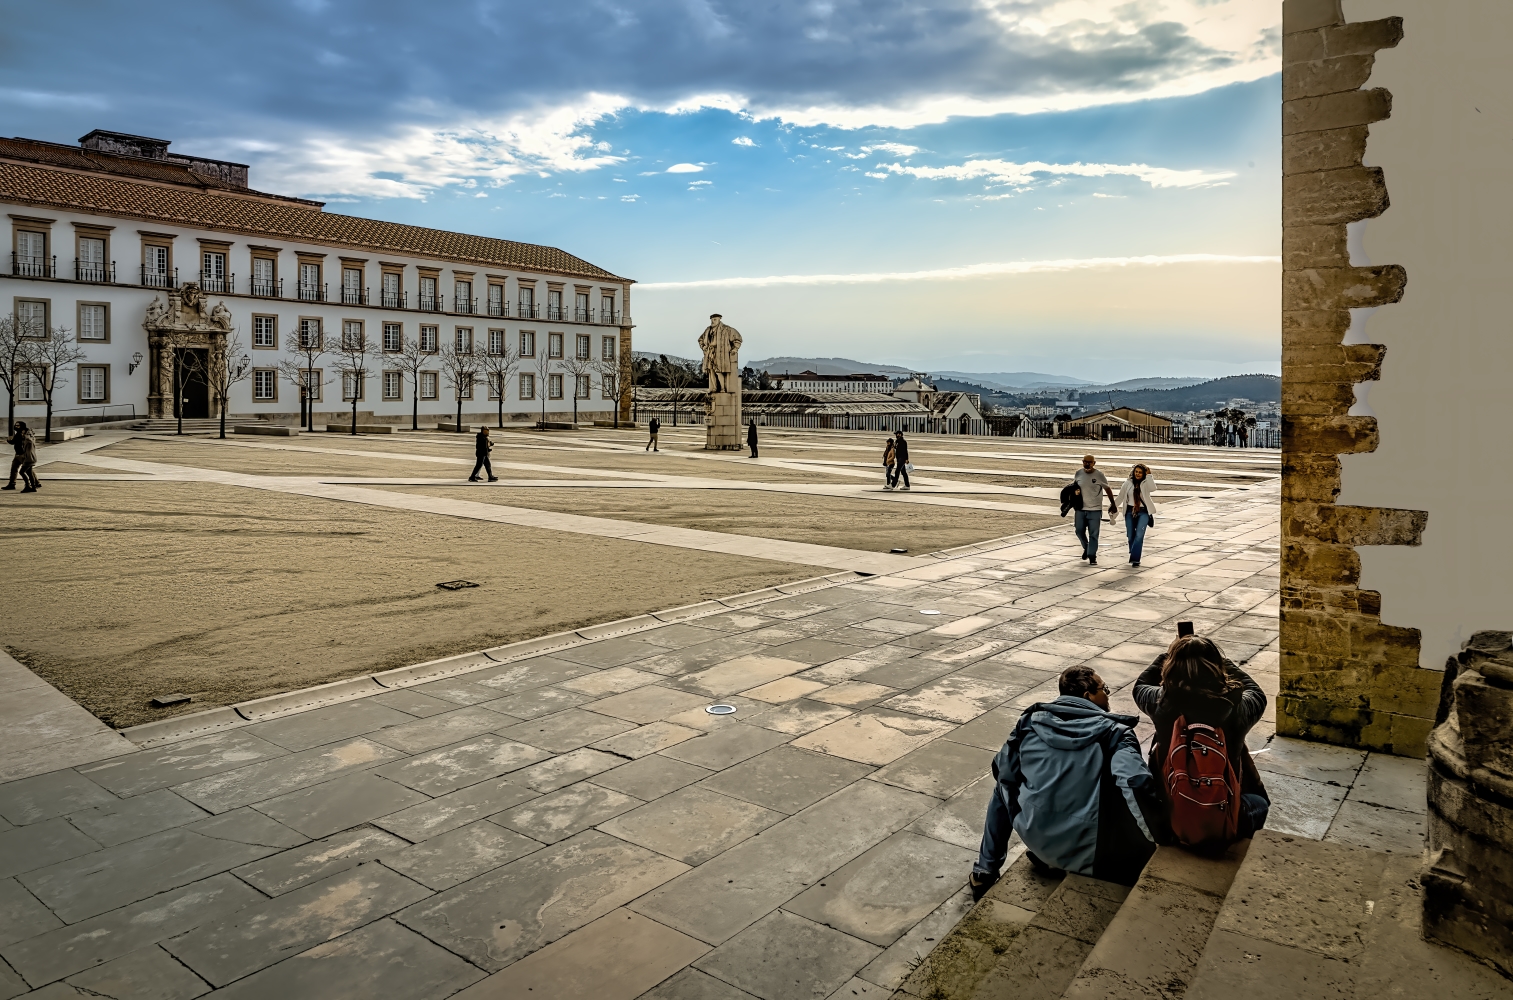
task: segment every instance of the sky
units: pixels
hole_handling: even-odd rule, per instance
[[[688,355],[712,311],[743,332],[745,360],[781,355],[843,357],[926,370],[1035,371],[1103,381],[1152,376],[1208,377],[1279,370],[1280,4],[1269,0],[809,0],[690,0],[416,3],[278,0],[232,5],[116,3],[39,4],[0,0],[0,128],[12,135],[71,143],[95,127],[173,140],[173,151],[250,163],[253,188],[326,200],[331,211],[557,246],[636,282],[630,297],[637,349]]]

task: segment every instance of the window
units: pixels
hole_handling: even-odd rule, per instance
[[[271,257],[260,256],[252,258],[252,284],[251,293],[256,296],[278,296],[276,277],[276,260]]]
[[[202,263],[200,275],[200,283],[203,290],[214,293],[230,293],[227,284],[226,253],[218,251],[202,251]]]
[[[591,336],[580,334],[575,337],[576,359],[586,361],[591,359]]]
[[[78,240],[78,258],[76,262],[76,281],[110,281],[106,260],[106,239],[81,236]]]
[[[342,397],[344,401],[360,401],[364,398],[363,393],[365,382],[364,373],[351,371],[343,372],[343,384]]]
[[[575,320],[581,322],[585,322],[589,320],[589,293],[585,292],[577,292],[575,298]]]
[[[438,390],[438,374],[434,372],[421,372],[419,381],[420,395],[422,399],[433,400],[437,398]]]
[[[617,354],[617,347],[615,338],[611,336],[605,336],[601,338],[601,359],[604,361],[612,361],[616,360]]]
[[[273,348],[277,347],[276,322],[276,316],[270,315],[253,315],[252,320],[252,339],[254,348]]]
[[[363,285],[363,270],[358,267],[342,267],[342,303],[347,304],[366,304]]]
[[[387,271],[382,274],[381,282],[382,306],[390,308],[403,308],[403,303],[401,289],[402,276],[399,272]]]
[[[522,318],[535,318],[534,286],[520,286],[519,291],[519,310],[518,315]]]
[[[325,297],[321,281],[321,267],[320,263],[301,261],[298,268],[299,280],[298,298],[305,301],[323,301]]]
[[[550,289],[548,292],[548,319],[559,320],[564,319],[562,305],[563,301],[562,296],[563,292],[559,289]]]
[[[322,339],[321,320],[317,318],[307,318],[300,318],[299,337],[299,348],[320,348]]]
[[[465,280],[455,280],[454,285],[454,311],[460,313],[473,313],[472,282]]]
[[[398,352],[403,349],[403,328],[401,323],[383,323],[382,346],[383,351],[391,353]]]
[[[519,377],[519,398],[522,400],[533,400],[535,397],[535,377],[533,374],[523,373]]]
[[[16,253],[13,272],[19,276],[38,277],[54,277],[46,251],[47,233],[39,231],[17,230],[15,234],[16,244]]]
[[[363,322],[356,320],[345,320],[343,323],[342,350],[361,350],[364,343],[364,335]]]
[[[460,354],[471,354],[473,350],[473,330],[469,327],[456,327],[454,333],[454,350]]]
[[[488,289],[488,316],[504,316],[504,286],[499,284],[489,284]]]
[[[382,377],[382,391],[384,400],[401,400],[403,396],[403,373],[399,371],[384,371]]]
[[[439,304],[437,298],[437,279],[433,276],[420,276],[419,283],[420,299],[418,307],[423,310],[435,311],[439,309]]]
[[[490,355],[501,356],[505,353],[506,331],[501,329],[492,329],[488,331],[488,343],[487,350]]]
[[[607,400],[613,400],[618,398],[618,394],[616,391],[617,379],[614,374],[603,374],[601,377],[601,398]]]
[[[590,398],[591,382],[590,375],[576,375],[575,398],[585,400]]]
[[[500,397],[500,388],[503,384],[503,377],[495,372],[488,375],[488,399],[497,401]]]
[[[556,359],[564,357],[564,338],[562,333],[549,333],[549,357]]]
[[[615,318],[614,297],[610,295],[601,295],[600,318],[600,322],[611,323],[615,322]]]
[[[14,311],[18,324],[21,328],[21,336],[35,338],[44,338],[48,336],[49,326],[48,318],[49,304],[48,300],[32,299],[17,299]]]
[[[456,398],[470,401],[473,397],[473,389],[476,378],[472,373],[463,373],[462,381],[455,387],[456,391]]]
[[[420,330],[420,348],[423,353],[436,353],[439,348],[439,327],[432,325],[421,325]]]
[[[78,340],[105,341],[109,340],[108,317],[108,305],[101,303],[80,303],[78,307]]]
[[[170,259],[169,246],[156,244],[143,244],[142,285],[152,287],[170,287]]]
[[[535,333],[532,331],[520,331],[519,336],[519,355],[523,358],[531,358],[535,357]]]
[[[300,372],[309,399],[317,402],[321,400],[321,393],[323,382],[323,371],[319,369],[305,369]]]
[[[548,378],[549,398],[554,399],[563,399],[563,376],[560,374],[550,374]]]
[[[253,397],[254,401],[276,401],[277,373],[276,369],[254,369],[252,381]]]
[[[40,372],[35,369],[28,368],[18,373],[17,398],[19,402],[44,402],[43,386]]]
[[[80,365],[78,369],[79,389],[79,402],[84,403],[103,403],[108,401],[108,367]]]

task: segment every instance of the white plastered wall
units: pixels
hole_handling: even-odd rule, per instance
[[[1438,669],[1472,631],[1513,628],[1513,425],[1505,418],[1513,391],[1513,3],[1508,0],[1345,0],[1347,21],[1402,16],[1405,36],[1396,48],[1381,50],[1368,85],[1392,91],[1392,117],[1371,126],[1365,164],[1383,168],[1391,206],[1381,217],[1351,227],[1353,264],[1403,264],[1408,274],[1403,301],[1357,316],[1347,340],[1387,345],[1381,380],[1358,388],[1355,412],[1378,418],[1381,443],[1376,453],[1343,457],[1342,504],[1427,510],[1428,522],[1420,547],[1362,547],[1362,589],[1381,591],[1384,622],[1423,630],[1421,665]]]

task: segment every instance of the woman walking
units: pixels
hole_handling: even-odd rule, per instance
[[[885,472],[885,490],[893,490],[896,484],[894,439],[890,436],[886,440],[882,461]]]
[[[11,478],[7,485],[0,489],[13,490],[15,486],[15,477],[19,471],[23,486],[22,493],[34,493],[41,487],[34,470],[36,459],[35,437],[25,422],[18,421],[14,426],[14,430],[7,440],[14,448],[14,457],[11,469]]]
[[[1122,486],[1115,504],[1123,510],[1129,546],[1129,564],[1135,567],[1140,567],[1145,531],[1152,523],[1157,510],[1154,499],[1155,485],[1147,466],[1142,463],[1136,463]]]

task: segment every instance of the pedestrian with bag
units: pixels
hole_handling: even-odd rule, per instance
[[[489,482],[495,482],[498,478],[493,474],[490,461],[490,453],[493,447],[487,426],[482,426],[475,437],[475,447],[476,463],[468,481],[473,482],[479,481],[479,473],[481,469],[486,471]]]
[[[747,443],[750,450],[750,457],[754,459],[758,457],[758,433],[756,424],[753,418],[749,423],[747,434]]]
[[[1226,658],[1213,640],[1190,634],[1180,636],[1135,680],[1134,699],[1140,710],[1152,719],[1155,729],[1148,765],[1164,795],[1165,818],[1156,835],[1161,842],[1173,842],[1201,853],[1220,853],[1236,840],[1248,838],[1264,826],[1269,810],[1269,796],[1244,739],[1265,712],[1267,699],[1257,682]]]
[[[1080,505],[1074,518],[1074,531],[1083,548],[1082,558],[1091,566],[1097,566],[1097,551],[1101,526],[1104,516],[1100,491],[1108,497],[1112,509],[1115,505],[1115,498],[1105,475],[1095,468],[1096,460],[1092,454],[1083,456],[1082,467],[1074,476],[1074,484],[1077,488],[1080,499]]]
[[[660,422],[658,418],[654,416],[649,420],[649,440],[644,450],[649,451],[659,451],[658,444],[658,434],[660,427]]]
[[[896,486],[900,478],[903,484],[902,489],[907,492],[911,489],[909,476],[912,466],[909,462],[909,456],[908,445],[902,430],[897,430],[895,434],[894,457],[894,485]]]
[[[1122,485],[1115,505],[1123,512],[1129,547],[1129,564],[1134,567],[1140,566],[1144,538],[1147,528],[1154,523],[1154,516],[1157,511],[1154,498],[1156,488],[1148,467],[1143,463],[1137,463],[1132,468],[1129,476]]]
[[[891,436],[885,439],[885,445],[882,462],[885,473],[885,490],[893,490],[896,484],[895,459],[895,439]]]
[[[27,455],[31,455],[30,462],[35,462],[35,441],[25,421],[16,421],[6,443],[13,445],[14,455],[11,465],[8,483],[4,486],[0,490],[15,490],[18,472],[22,473],[22,484],[26,491],[33,491],[32,482],[34,475],[22,470],[28,467]]]

